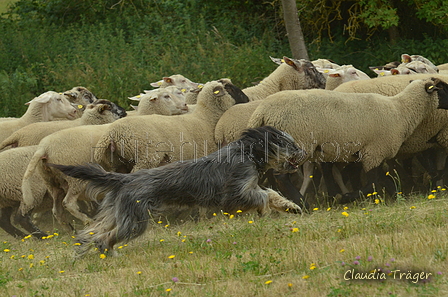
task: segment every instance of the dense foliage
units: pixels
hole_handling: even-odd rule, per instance
[[[163,76],[180,73],[195,81],[202,82],[228,76],[239,86],[246,87],[268,75],[276,66],[269,61],[269,56],[290,55],[279,0],[269,2],[253,0],[242,1],[178,0],[106,0],[18,0],[0,19],[0,116],[18,116],[25,110],[23,103],[46,90],[63,91],[77,85],[86,86],[100,97],[107,98],[128,106],[127,97],[150,88],[149,83],[158,80]],[[307,41],[311,59],[330,58],[340,64],[352,64],[368,72],[367,66],[399,59],[401,53],[422,54],[437,63],[448,62],[446,21],[448,9],[443,1],[396,0],[328,1],[298,1],[299,14]],[[398,38],[391,39],[391,28],[398,33]],[[430,13],[436,7],[436,13]]]

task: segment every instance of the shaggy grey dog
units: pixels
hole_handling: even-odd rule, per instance
[[[92,164],[81,166],[48,165],[56,168],[70,176],[90,181],[87,187],[88,194],[94,197],[101,193],[107,192],[93,223],[89,227],[79,233],[76,238],[76,253],[80,256],[86,253],[94,242],[100,252],[111,251],[116,243],[133,239],[143,234],[151,220],[160,217],[167,211],[173,211],[181,207],[199,207],[236,214],[237,210],[246,211],[255,210],[261,215],[268,213],[272,209],[301,213],[301,207],[281,196],[272,189],[263,189],[258,185],[259,177],[270,168],[282,173],[296,171],[306,154],[297,146],[291,136],[272,127],[265,126],[245,131],[240,139],[201,159],[176,162],[157,168],[140,170],[129,174],[107,172],[97,164]]]

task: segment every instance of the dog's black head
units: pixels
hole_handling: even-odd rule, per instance
[[[246,152],[257,165],[258,169],[262,171],[265,171],[271,168],[281,173],[285,173],[297,171],[299,165],[301,165],[305,159],[306,153],[297,146],[293,138],[287,133],[270,126],[264,126],[253,129],[249,129],[243,132],[241,140],[243,142]]]

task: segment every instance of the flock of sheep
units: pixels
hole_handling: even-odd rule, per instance
[[[303,157],[303,166],[298,172],[282,175],[272,172],[266,172],[265,186],[273,187],[289,199],[306,208],[309,204],[306,198],[314,171],[318,168],[322,175],[321,189],[340,203],[346,203],[383,187],[392,194],[403,189],[397,189],[388,172],[400,172],[404,188],[408,177],[410,191],[414,189],[417,171],[423,171],[433,184],[442,183],[448,145],[448,86],[448,65],[436,66],[422,56],[402,55],[402,63],[391,63],[373,69],[380,77],[371,79],[368,75],[350,65],[339,65],[324,59],[313,61],[270,58],[279,66],[256,86],[243,89],[244,97],[239,96],[229,78],[200,84],[195,83],[180,75],[173,75],[153,84],[154,89],[129,98],[139,103],[130,112],[105,99],[98,99],[85,87],[77,87],[62,93],[46,92],[30,101],[27,112],[20,118],[0,118],[0,170],[3,176],[0,182],[0,227],[13,236],[24,237],[26,233],[14,226],[13,222],[38,238],[46,236],[32,221],[31,215],[51,209],[58,222],[68,231],[73,231],[72,218],[77,218],[85,224],[91,223],[96,203],[85,192],[85,182],[65,175],[46,163],[69,165],[97,162],[107,170],[126,173],[179,161],[194,159],[200,162],[202,157],[239,138],[244,129],[270,125],[289,133],[306,153]]]

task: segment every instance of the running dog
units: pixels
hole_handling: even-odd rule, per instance
[[[92,224],[78,234],[75,240],[76,255],[81,256],[87,252],[93,242],[100,252],[111,251],[116,243],[133,239],[143,234],[150,221],[162,216],[171,210],[174,211],[180,207],[201,207],[212,210],[230,213],[256,211],[261,215],[269,213],[271,209],[301,213],[301,208],[296,204],[286,199],[273,190],[260,187],[259,180],[263,173],[271,168],[280,173],[294,172],[305,158],[305,152],[298,147],[290,135],[269,126],[246,130],[240,139],[225,146],[213,153],[200,159],[175,162],[161,167],[140,170],[136,172],[127,174],[107,172],[97,164],[91,164],[79,166],[70,166],[47,164],[73,177],[88,181],[87,194],[93,197],[105,192],[105,197],[101,204]]]

